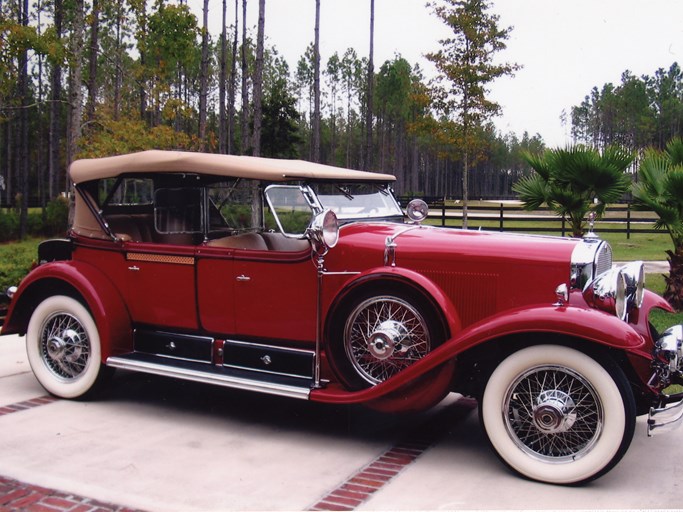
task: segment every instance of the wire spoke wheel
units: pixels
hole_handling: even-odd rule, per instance
[[[501,361],[489,377],[480,404],[480,416],[489,441],[502,461],[514,470],[531,479],[558,484],[572,484],[590,481],[609,471],[624,455],[632,439],[635,427],[636,408],[632,390],[623,370],[605,354],[598,354],[599,359],[568,346],[546,344],[530,346],[514,352]]]
[[[101,362],[101,349],[99,332],[91,314],[81,302],[69,296],[55,295],[44,299],[35,309],[27,326],[26,341],[28,359],[35,376],[43,387],[52,394],[64,398],[82,398],[92,395],[110,373]]]
[[[85,329],[76,317],[67,313],[55,313],[46,319],[41,330],[40,347],[43,360],[51,372],[59,378],[68,379],[78,378],[86,368],[91,353],[89,337]]]
[[[590,452],[592,446],[601,434],[603,421],[603,407],[599,396],[587,380],[577,373],[567,368],[556,366],[541,366],[524,373],[510,385],[505,396],[505,414],[506,424],[510,435],[520,448],[532,455],[542,459],[560,462],[579,459],[584,453]]]
[[[417,308],[401,298],[390,296],[378,296],[369,298],[357,305],[348,318],[344,331],[344,347],[348,358],[356,372],[368,383],[377,384],[391,377],[428,354],[431,349],[430,333],[424,318]]]

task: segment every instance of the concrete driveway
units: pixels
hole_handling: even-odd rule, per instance
[[[42,399],[46,394],[31,374],[20,337],[0,337],[0,507],[2,511],[2,477],[60,493],[61,497],[81,496],[134,509],[167,511],[356,509],[360,510],[469,509],[679,509],[683,500],[683,430],[648,439],[641,418],[633,444],[623,461],[605,477],[584,487],[559,487],[526,481],[506,469],[487,446],[472,402],[453,395],[429,413],[407,416],[382,414],[357,407],[335,407],[282,398],[264,396],[137,374],[120,372],[99,401],[83,402]],[[53,510],[72,510],[63,506],[55,498]]]

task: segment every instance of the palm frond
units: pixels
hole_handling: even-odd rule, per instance
[[[513,191],[518,194],[524,208],[528,210],[533,210],[537,209],[547,202],[547,183],[541,176],[537,175],[524,177],[513,185]]]
[[[675,137],[668,142],[665,151],[668,156],[671,163],[675,165],[679,165],[683,164],[683,138],[679,137]]]

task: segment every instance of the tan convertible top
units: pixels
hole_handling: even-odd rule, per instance
[[[142,152],[109,157],[78,160],[71,164],[69,171],[72,180],[75,184],[93,180],[114,177],[127,173],[188,172],[221,176],[246,178],[273,181],[302,180],[379,181],[386,182],[396,180],[393,175],[352,170],[299,160],[290,160],[242,156],[174,151],[150,150]]]

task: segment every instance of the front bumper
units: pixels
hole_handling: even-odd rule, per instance
[[[659,382],[666,385],[683,382],[683,325],[676,325],[666,330],[657,340],[655,344],[655,368]],[[662,394],[657,407],[651,407],[648,416],[648,436],[670,431],[678,427],[683,421],[683,393],[679,392],[675,395]]]

